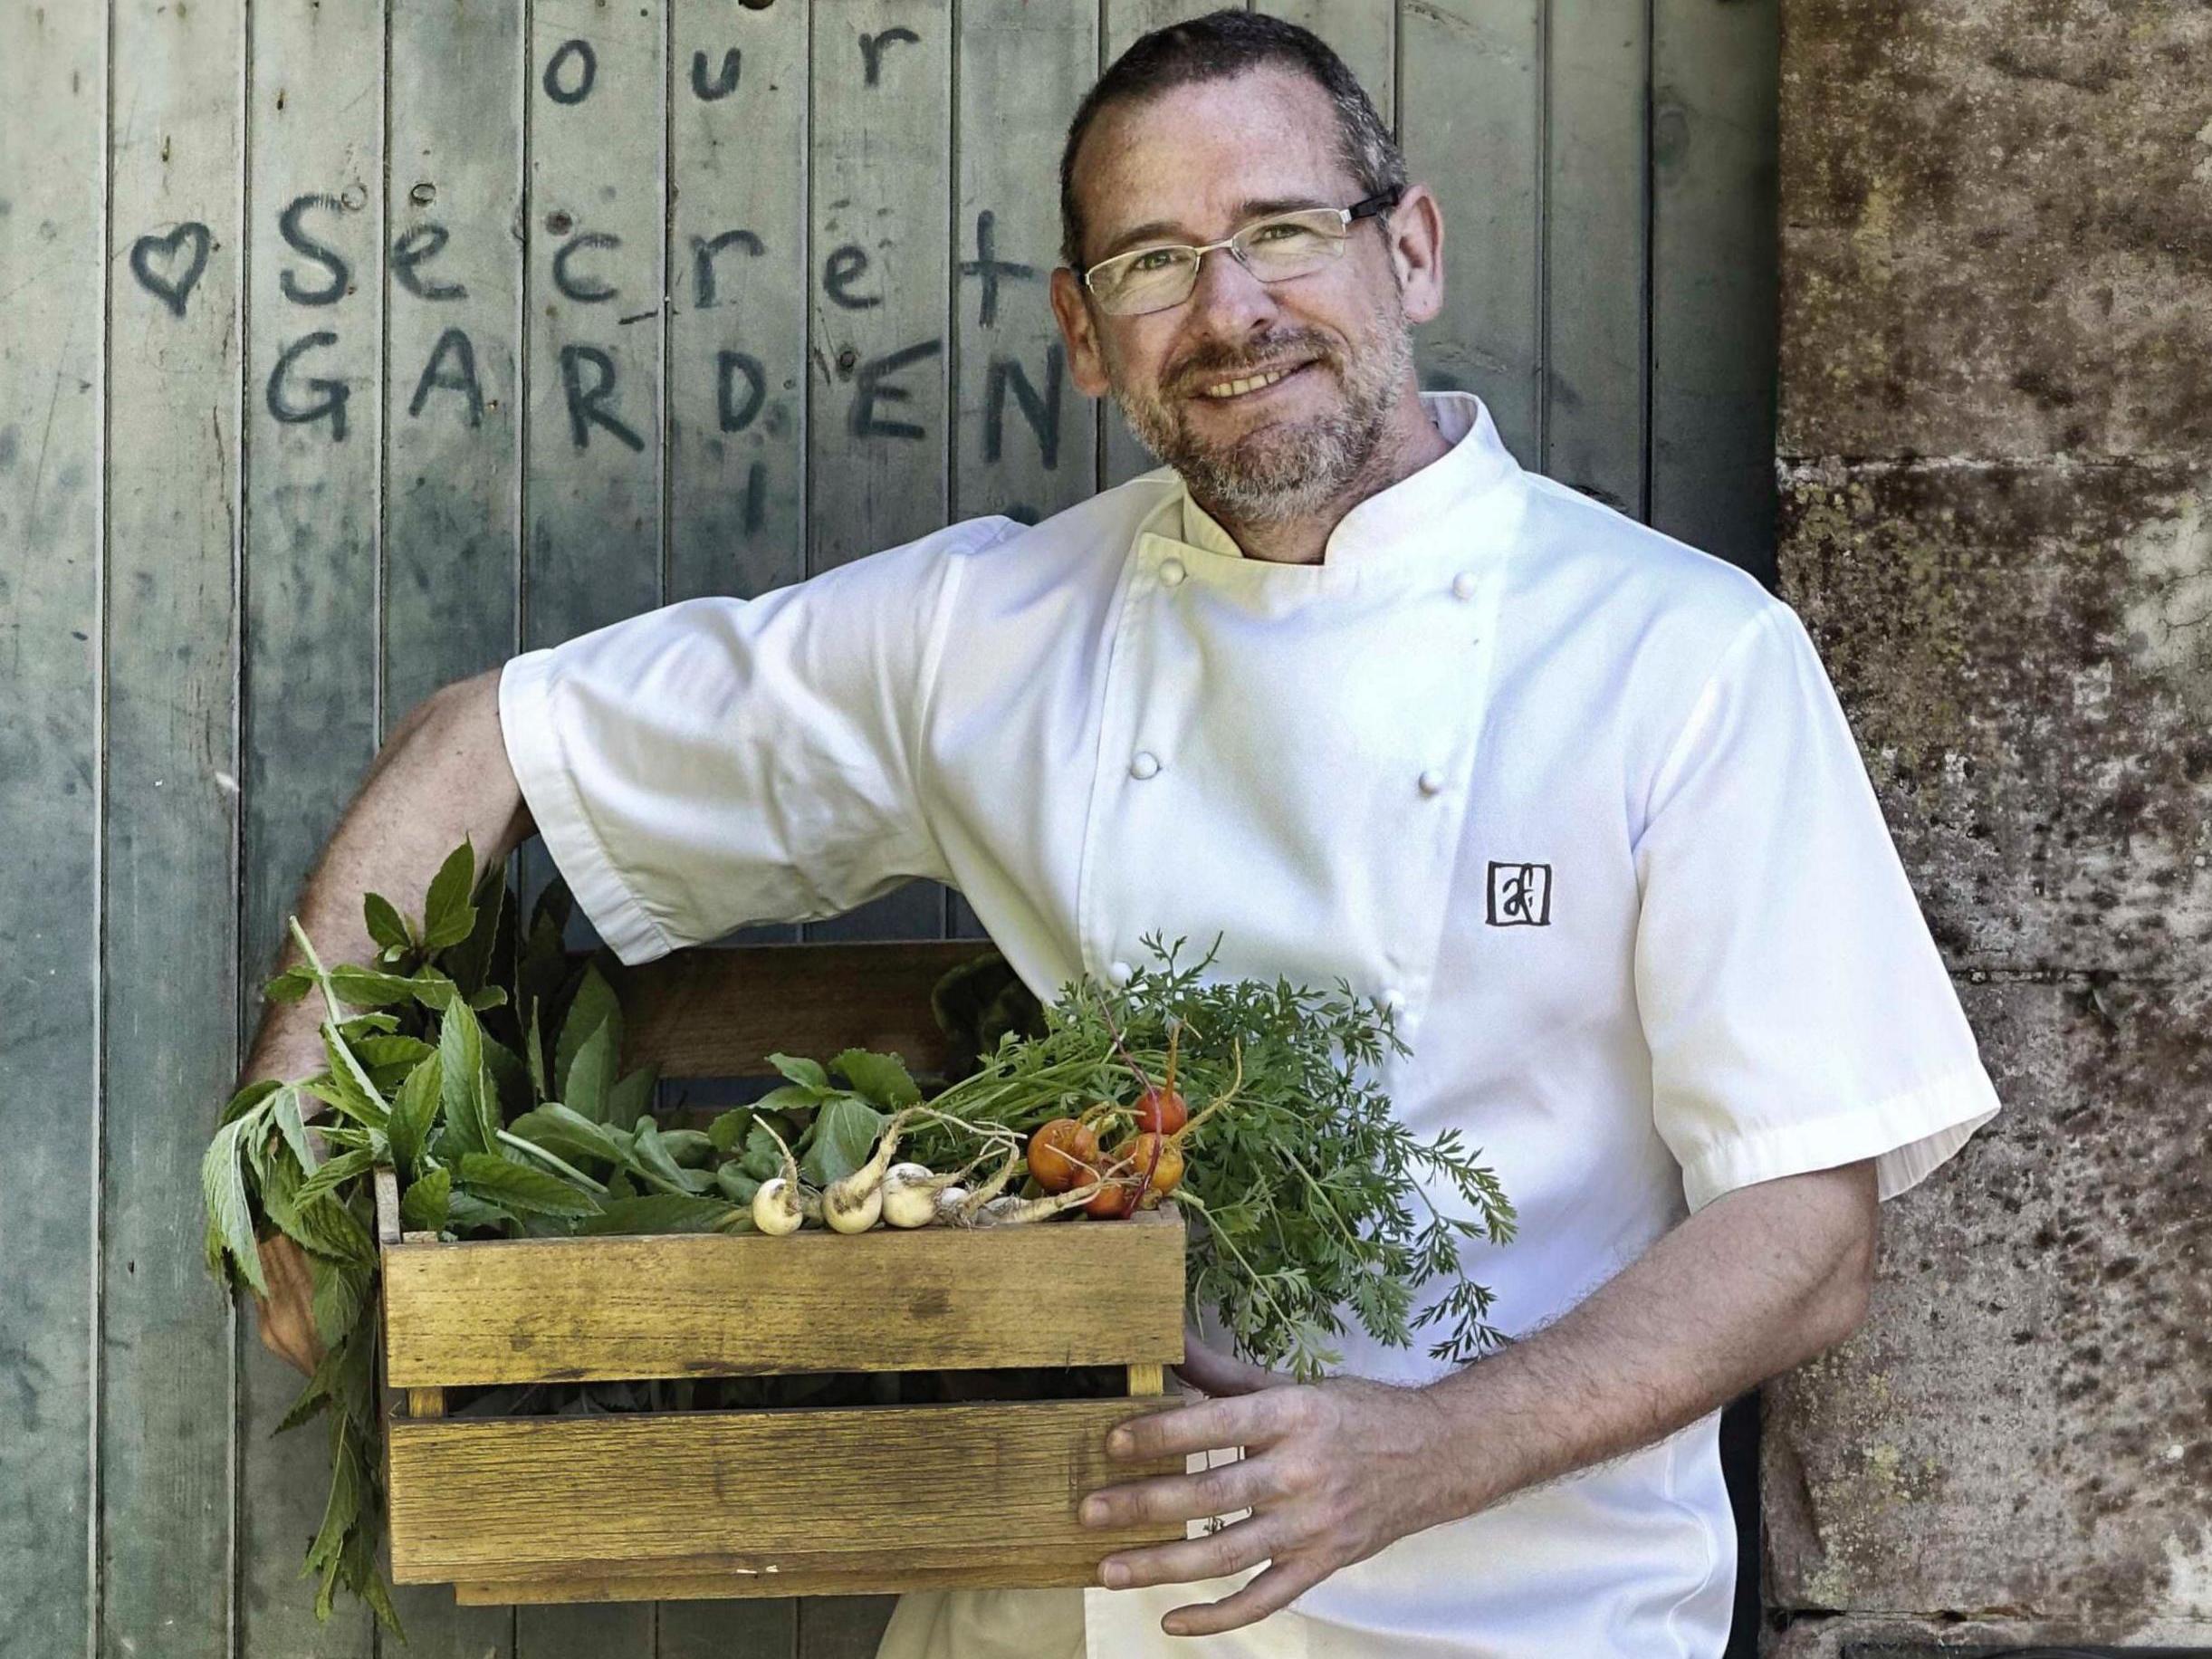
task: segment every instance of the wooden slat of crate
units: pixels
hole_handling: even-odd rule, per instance
[[[983,1587],[1039,1588],[1091,1583],[1096,1575],[1096,1560],[1086,1560],[1071,1568],[1065,1561],[1034,1566],[1010,1565],[994,1557],[990,1573],[982,1575],[973,1568],[910,1569],[889,1574],[879,1568],[798,1568],[772,1573],[568,1572],[547,1577],[460,1582],[453,1587],[455,1602],[469,1606],[606,1602],[700,1600],[761,1597],[882,1595],[914,1590]]]
[[[681,1235],[398,1245],[383,1251],[388,1377],[393,1387],[833,1371],[900,1371],[1180,1361],[1185,1231],[1179,1216],[1165,1208],[1117,1222],[1078,1220],[1001,1229],[879,1230],[852,1237],[809,1230],[787,1237]]]
[[[937,1072],[944,1060],[944,1040],[931,1013],[930,990],[943,973],[991,951],[978,941],[917,941],[893,943],[760,945],[686,951],[627,972],[625,982],[628,1064],[657,1063],[665,1078],[730,1078],[768,1075],[770,1051],[826,1057],[851,1045],[901,1054],[916,1071]]]
[[[892,1589],[905,1583],[1085,1583],[1113,1550],[1183,1537],[1182,1521],[1115,1530],[1085,1529],[1075,1519],[1080,1497],[1104,1485],[1181,1469],[1181,1458],[1134,1465],[1107,1459],[1103,1440],[1113,1424],[1173,1402],[1161,1398],[539,1418],[389,1422],[391,1557],[395,1581],[521,1585],[635,1577],[641,1597],[668,1594],[653,1577],[697,1581],[726,1577],[729,1595],[786,1595],[809,1579],[841,1592]]]

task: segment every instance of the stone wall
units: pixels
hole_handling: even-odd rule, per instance
[[[1863,1641],[2212,1645],[2212,6],[2197,0],[1783,0],[1781,586],[1818,639],[2007,1109],[1925,1187],[1888,1207],[1875,1312],[1851,1343],[1767,1390],[1764,1456],[1769,1654],[1826,1659]]]

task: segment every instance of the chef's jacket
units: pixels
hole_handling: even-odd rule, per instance
[[[1465,1271],[1497,1292],[1495,1321],[1518,1337],[1558,1317],[1690,1213],[1743,1185],[1872,1157],[1887,1200],[1953,1155],[1999,1105],[1893,848],[1834,690],[1797,617],[1743,572],[1517,465],[1474,396],[1425,396],[1450,453],[1348,512],[1313,565],[1248,559],[1163,468],[1029,527],[1001,517],[968,521],[754,599],[681,602],[511,661],[500,686],[505,744],[537,824],[581,906],[626,963],[761,924],[833,916],[918,876],[958,888],[1026,983],[1047,999],[1080,973],[1125,981],[1154,933],[1221,949],[1209,975],[1349,985],[1390,1005],[1411,1057],[1386,1061],[1379,1080],[1417,1136],[1453,1128],[1495,1170],[1520,1220],[1510,1244],[1464,1243]],[[884,1651],[972,1659],[1144,1656],[1714,1659],[1727,1640],[1737,1552],[1711,1414],[1642,1451],[1392,1544],[1252,1628],[1210,1639],[1165,1637],[1159,1616],[1245,1580],[1128,1591],[962,1593],[906,1598]],[[1424,1347],[1386,1348],[1353,1330],[1344,1371],[1412,1383],[1441,1374]]]

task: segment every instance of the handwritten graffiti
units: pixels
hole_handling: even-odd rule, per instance
[[[187,220],[165,235],[148,235],[135,240],[129,257],[130,270],[143,287],[168,306],[177,318],[186,316],[187,298],[206,267],[213,239],[206,224]],[[188,250],[181,269],[176,268],[178,250]]]

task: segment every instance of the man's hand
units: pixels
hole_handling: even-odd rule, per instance
[[[1178,1606],[1162,1621],[1168,1635],[1207,1635],[1240,1627],[1273,1613],[1340,1568],[1372,1555],[1397,1539],[1449,1518],[1431,1478],[1448,1424],[1432,1400],[1420,1391],[1352,1377],[1304,1385],[1188,1340],[1182,1376],[1221,1398],[1133,1419],[1108,1435],[1109,1454],[1135,1461],[1242,1446],[1244,1457],[1199,1473],[1159,1477],[1102,1489],[1085,1501],[1078,1518],[1087,1525],[1122,1526],[1142,1521],[1202,1519],[1251,1511],[1205,1537],[1117,1554],[1102,1564],[1101,1581],[1110,1587],[1132,1587],[1223,1576],[1269,1560],[1269,1568],[1221,1601]]]
[[[307,1257],[298,1244],[280,1232],[259,1242],[259,1258],[271,1291],[267,1299],[254,1292],[261,1341],[272,1352],[311,1376],[324,1352],[311,1313],[312,1285]]]

